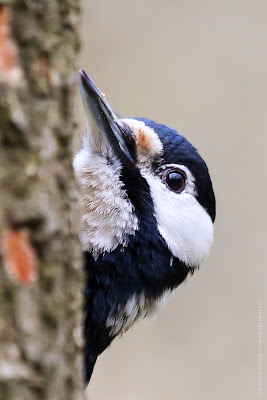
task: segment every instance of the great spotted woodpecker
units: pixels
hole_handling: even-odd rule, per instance
[[[181,284],[208,255],[213,241],[213,225],[215,217],[215,198],[207,166],[196,150],[186,139],[175,130],[146,118],[119,118],[114,112],[103,95],[84,71],[79,71],[79,84],[87,121],[87,130],[81,150],[76,154],[74,161],[74,169],[80,185],[80,203],[82,218],[81,241],[83,245],[86,277],[84,330],[85,342],[85,382],[89,382],[97,357],[108,347],[115,337],[124,333],[138,320],[148,315],[155,314],[166,301],[171,292]]]

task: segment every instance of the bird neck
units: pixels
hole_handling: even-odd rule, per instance
[[[91,253],[85,251],[87,282],[88,288],[95,290],[101,289],[105,292],[114,293],[114,296],[120,298],[121,303],[126,302],[131,295],[136,294],[144,293],[147,298],[156,298],[162,295],[164,291],[173,289],[183,282],[190,270],[186,265],[177,258],[173,258],[167,247],[165,242],[156,229],[153,230],[152,223],[145,219],[136,233],[128,238],[128,245],[124,247],[120,245],[112,251],[100,254],[95,259]]]

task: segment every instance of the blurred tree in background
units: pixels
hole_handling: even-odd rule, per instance
[[[55,399],[83,399],[80,352],[81,344],[81,314],[81,289],[80,248],[75,225],[78,219],[73,205],[75,198],[75,189],[72,168],[72,139],[75,127],[73,115],[73,105],[75,85],[75,65],[79,44],[78,30],[80,10],[79,0],[15,0],[0,2],[0,226],[1,244],[0,267],[0,399],[10,400]]]

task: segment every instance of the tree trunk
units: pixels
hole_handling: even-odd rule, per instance
[[[76,86],[75,63],[79,46],[78,30],[80,9],[78,0],[19,0],[0,2],[0,227],[1,243],[0,266],[0,399],[11,400],[53,399],[58,400],[78,400],[83,398],[81,371],[81,313],[82,293],[81,252],[76,233],[75,188],[72,167],[72,142],[75,126],[73,115],[74,90]]]

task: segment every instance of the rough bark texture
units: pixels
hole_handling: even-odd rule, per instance
[[[1,245],[0,266],[0,399],[11,400],[54,399],[58,400],[79,399],[83,398],[81,371],[81,314],[82,290],[80,247],[76,232],[75,191],[71,160],[72,142],[75,125],[73,118],[73,104],[75,85],[75,64],[78,48],[79,0],[15,0],[0,2],[0,224]]]

